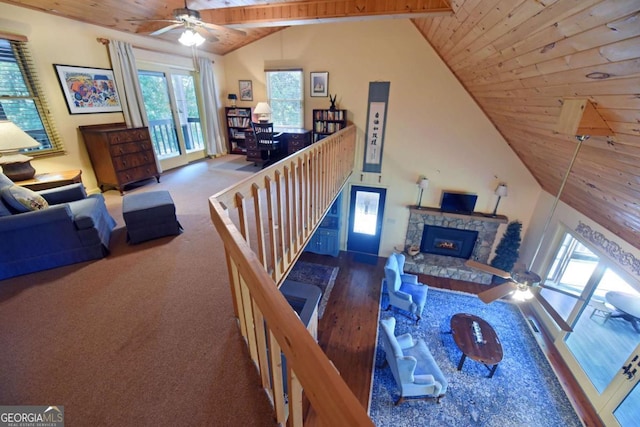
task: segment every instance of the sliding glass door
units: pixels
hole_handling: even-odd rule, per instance
[[[166,69],[151,66],[147,69],[138,71],[145,107],[149,121],[149,128],[155,151],[164,170],[187,164],[190,161],[204,157],[204,139],[201,124],[194,76],[187,71]]]
[[[635,426],[630,420],[640,420],[640,389],[637,385],[640,374],[640,285],[631,278],[616,270],[611,262],[571,234],[566,232],[556,251],[555,257],[544,283],[549,289],[542,289],[542,294],[573,328],[573,333],[560,334],[556,342],[557,347],[591,402],[602,418],[610,420],[610,425]]]

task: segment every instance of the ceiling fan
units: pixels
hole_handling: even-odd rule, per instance
[[[467,266],[489,273],[507,280],[506,282],[497,286],[491,288],[478,294],[478,297],[485,303],[490,303],[495,300],[503,297],[515,291],[516,292],[529,297],[535,297],[562,330],[569,332],[573,331],[571,327],[557,312],[540,294],[537,288],[542,288],[546,286],[540,284],[541,280],[540,276],[533,272],[524,270],[517,269],[510,273],[483,263],[470,259],[465,262]]]
[[[239,30],[211,23],[207,23],[202,20],[199,12],[188,8],[186,0],[185,1],[185,8],[178,8],[173,10],[173,19],[129,19],[129,21],[148,22],[166,22],[171,24],[149,33],[150,36],[158,36],[174,30],[184,30],[179,40],[181,44],[188,46],[198,46],[205,41],[212,42],[217,42],[219,39],[214,32],[229,32],[238,35],[247,36],[244,31]]]

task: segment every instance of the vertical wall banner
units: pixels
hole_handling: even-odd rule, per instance
[[[386,116],[390,85],[390,82],[370,82],[369,87],[368,112],[367,115],[367,126],[365,138],[365,144],[363,168],[364,172],[380,173],[381,172]]]

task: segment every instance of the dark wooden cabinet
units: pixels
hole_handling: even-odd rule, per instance
[[[310,145],[312,141],[311,134],[310,130],[302,129],[287,129],[285,132],[285,138],[287,146],[287,154],[289,155],[294,153]]]
[[[225,112],[226,113],[228,146],[229,153],[236,154],[243,154],[247,152],[246,140],[246,136],[252,132],[251,125],[251,108],[233,107],[226,107]]]
[[[159,182],[160,176],[156,164],[151,138],[147,127],[129,128],[123,123],[115,123],[115,124],[79,126],[101,191],[105,191],[105,188],[117,188],[122,195],[125,185],[153,177]]]
[[[347,110],[329,110],[325,109],[319,110],[313,110],[313,142],[315,142],[346,127],[347,125]]]

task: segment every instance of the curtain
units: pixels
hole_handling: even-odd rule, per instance
[[[202,119],[207,137],[206,147],[207,155],[212,156],[218,154],[227,154],[226,145],[220,131],[220,126],[214,75],[211,61],[205,58],[200,58],[198,61],[200,82],[203,94],[204,113]]]
[[[109,40],[108,50],[121,103],[125,120],[128,127],[140,127],[149,125],[139,81],[135,57],[131,44],[125,42],[114,40]],[[161,166],[154,149],[155,162],[159,172],[163,172]]]

